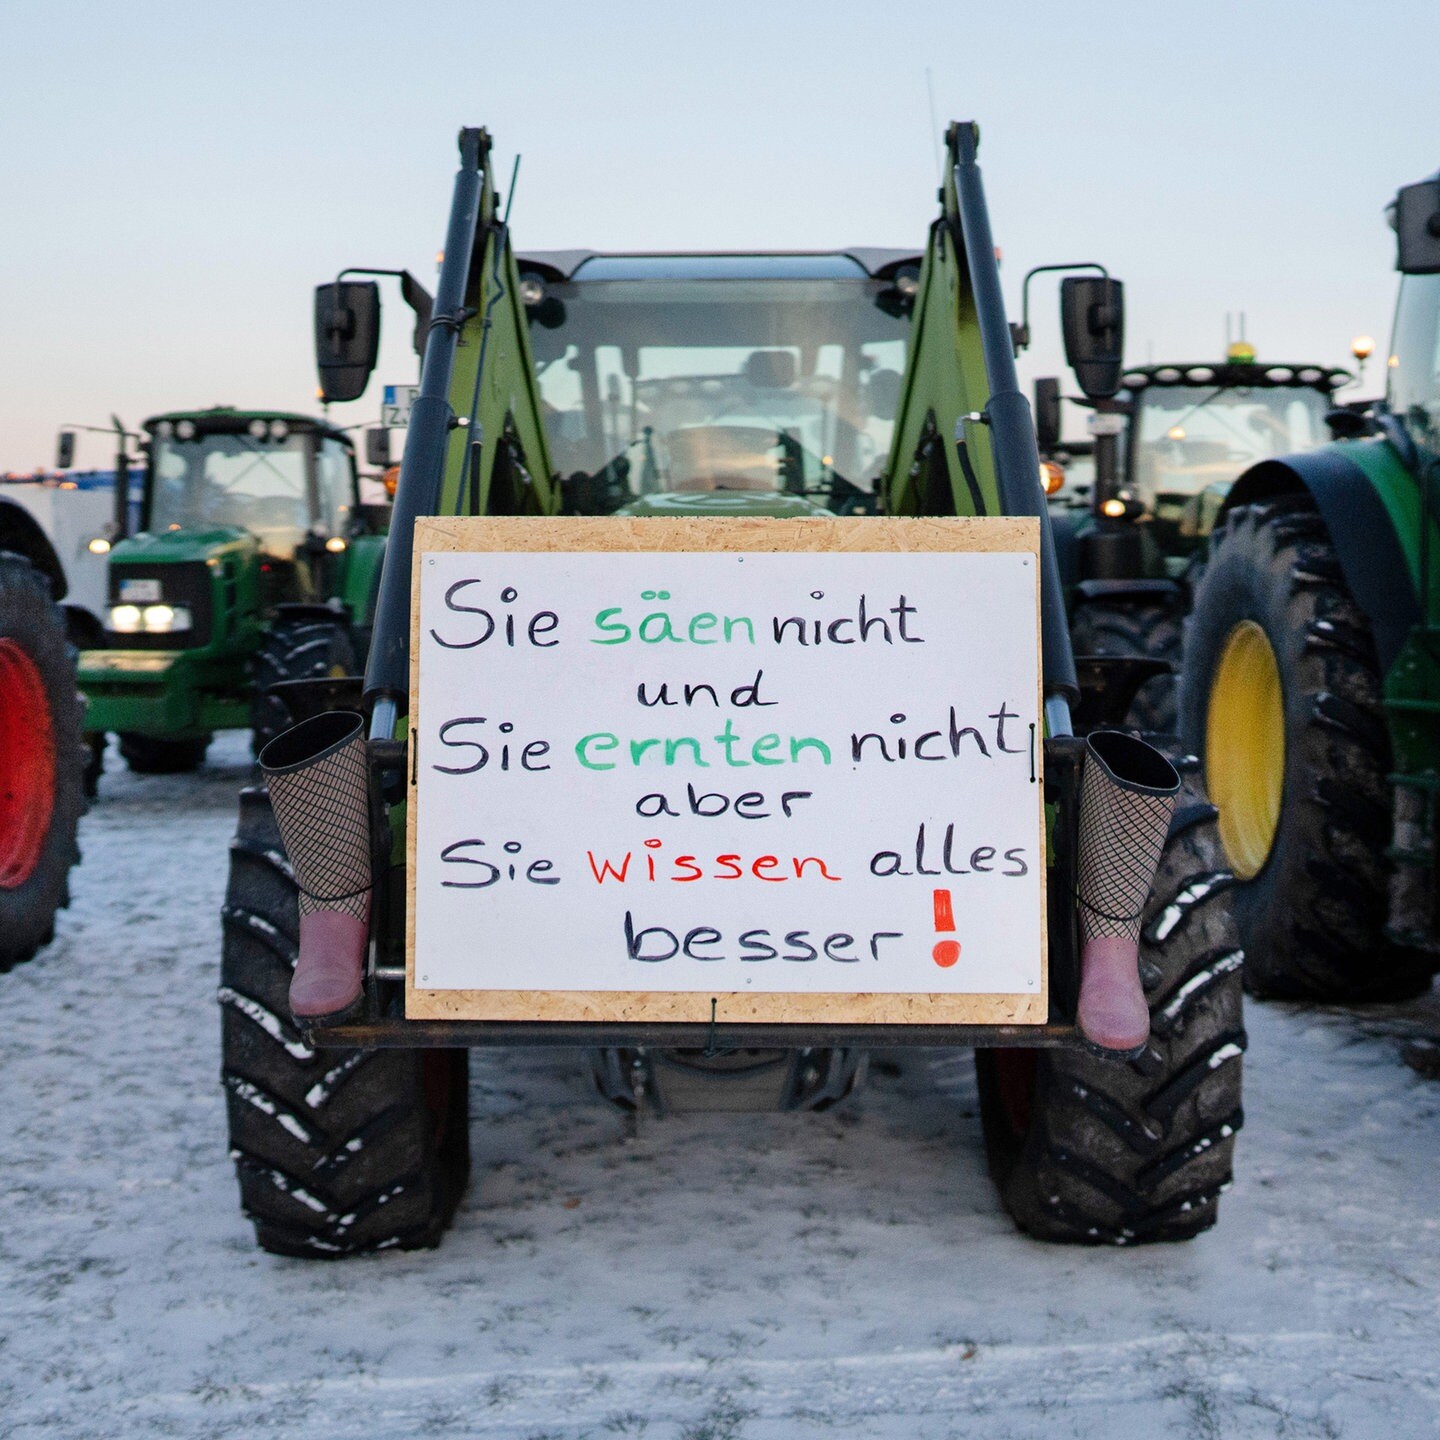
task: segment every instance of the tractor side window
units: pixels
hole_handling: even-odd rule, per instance
[[[351,516],[354,499],[354,487],[351,456],[347,448],[337,440],[328,437],[321,440],[317,457],[317,484],[320,508],[320,519],[330,535],[344,535]]]
[[[1440,275],[1409,275],[1402,280],[1396,315],[1394,342],[1389,362],[1388,404],[1391,411],[1403,421],[1415,442],[1433,454],[1440,451]]]

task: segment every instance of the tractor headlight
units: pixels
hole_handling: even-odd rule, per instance
[[[139,633],[142,628],[142,612],[139,606],[131,604],[112,605],[109,613],[108,628],[117,633],[128,634]]]
[[[185,606],[173,606],[166,604],[152,604],[144,607],[142,614],[143,631],[148,634],[166,634],[188,631],[192,625],[192,617],[190,609]]]
[[[87,549],[90,553],[98,556],[108,554],[112,547],[111,541],[107,538],[102,536],[91,538],[87,544]]]

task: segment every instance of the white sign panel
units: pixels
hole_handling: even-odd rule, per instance
[[[418,747],[415,764],[413,986],[422,991],[637,992],[1038,996],[1043,986],[1043,810],[1040,802],[1036,559],[1032,553],[956,552],[900,553],[424,553],[418,557]]]

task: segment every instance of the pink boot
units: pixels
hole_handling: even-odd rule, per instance
[[[361,716],[348,712],[330,712],[299,723],[267,744],[258,758],[289,859],[300,890],[299,954],[289,993],[292,1015],[306,1021],[333,1021],[345,1015],[360,1000],[369,931],[371,872],[368,763]]]
[[[1077,1022],[1083,1036],[1099,1049],[1124,1054],[1140,1050],[1150,1033],[1149,1010],[1138,975],[1138,941],[1142,911],[1152,885],[1179,790],[1180,778],[1171,763],[1146,742],[1117,731],[1096,731],[1088,739],[1079,804],[1079,893],[1082,952]]]

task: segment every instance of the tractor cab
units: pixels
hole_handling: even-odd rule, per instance
[[[1331,395],[1351,377],[1347,371],[1312,365],[1257,364],[1252,350],[1233,346],[1224,365],[1150,365],[1126,371],[1124,397],[1130,409],[1122,500],[1148,517],[1156,544],[1168,555],[1190,555],[1207,533],[1231,482],[1252,465],[1274,456],[1317,448],[1330,438],[1324,418],[1334,403]]]
[[[920,255],[902,251],[865,251],[857,254],[639,255],[539,252],[517,257],[546,435],[568,504],[579,513],[645,515],[875,513],[893,431]]]
[[[149,456],[141,514],[147,549],[194,542],[202,535],[225,530],[252,539],[259,556],[267,601],[308,600],[324,595],[323,557],[342,551],[357,516],[358,490],[353,449],[346,435],[308,417],[214,410],[195,414],[158,417],[147,422]],[[120,566],[129,547],[114,554],[113,564]]]
[[[1385,412],[1399,424],[1411,445],[1431,463],[1440,458],[1440,273],[1404,274],[1400,287],[1389,366]]]

